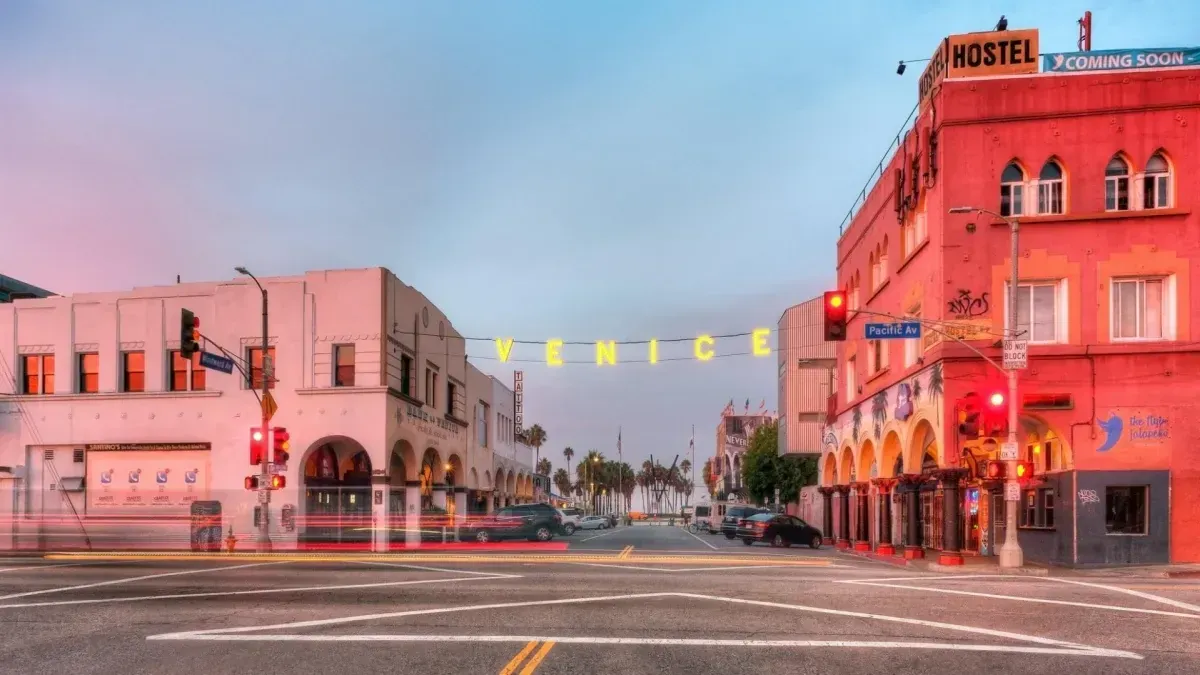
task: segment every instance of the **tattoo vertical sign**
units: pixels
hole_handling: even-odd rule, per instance
[[[515,435],[520,436],[523,431],[523,371],[518,370],[514,372],[514,417]]]

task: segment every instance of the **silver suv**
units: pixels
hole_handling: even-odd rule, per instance
[[[583,516],[581,509],[570,507],[559,509],[562,519],[564,533],[569,536],[579,529],[580,523]]]

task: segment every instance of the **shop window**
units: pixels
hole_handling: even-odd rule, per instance
[[[248,360],[251,365],[249,385],[252,389],[259,390],[263,387],[264,375],[263,351],[261,347],[257,348],[248,348]],[[277,365],[275,347],[269,347],[267,351],[267,370],[269,374],[267,378],[267,385],[269,389],[274,389],[278,380],[276,371]]]
[[[1055,523],[1054,516],[1054,488],[1049,488],[1023,490],[1022,495],[1019,527],[1025,528],[1053,528]]]
[[[1117,535],[1144,535],[1148,533],[1147,507],[1149,490],[1147,486],[1108,486],[1105,490],[1106,533]]]
[[[1138,279],[1113,279],[1110,286],[1111,316],[1111,334],[1113,340],[1156,340],[1169,339],[1172,316],[1172,303],[1168,302],[1169,280],[1164,278],[1142,278]]]
[[[349,345],[339,345],[334,347],[334,360],[335,364],[334,375],[334,387],[351,387],[355,385],[355,346],[351,344]]]
[[[1061,342],[1066,333],[1064,323],[1067,312],[1060,304],[1065,303],[1066,294],[1061,281],[1021,283],[1017,288],[1017,309],[1018,321],[1017,330],[1021,337],[1033,344]],[[1006,329],[1010,320],[1007,305],[1005,313]]]
[[[1037,185],[1038,206],[1037,211],[1039,215],[1064,214],[1064,178],[1061,166],[1056,161],[1050,160],[1044,165],[1039,174]]]
[[[407,355],[401,355],[401,393],[406,396],[412,396],[412,379],[414,374],[412,357]]]
[[[55,386],[54,380],[55,362],[53,354],[40,354],[22,356],[22,388],[21,393],[25,395],[46,395],[53,394]]]
[[[1024,214],[1024,189],[1025,173],[1015,161],[1008,164],[1001,175],[1000,194],[1000,215],[1005,216],[1018,216]]]
[[[206,371],[199,363],[199,353],[194,354],[189,358],[184,358],[179,350],[169,351],[169,358],[171,365],[171,376],[169,385],[170,391],[203,391],[205,387]]]
[[[122,352],[122,392],[145,392],[145,363],[144,352],[138,351]]]
[[[1143,197],[1142,204],[1144,209],[1152,209],[1169,208],[1171,204],[1171,177],[1169,164],[1161,153],[1157,153],[1150,158],[1146,167],[1142,182],[1143,186]]]
[[[1129,186],[1130,180],[1129,165],[1120,155],[1112,157],[1105,170],[1105,211],[1126,211],[1130,209],[1129,198]]]
[[[79,393],[97,393],[99,390],[99,355],[95,353],[82,353],[78,355],[78,389]]]

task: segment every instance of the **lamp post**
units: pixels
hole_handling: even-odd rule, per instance
[[[259,530],[256,545],[256,552],[269,552],[272,548],[268,520],[270,497],[269,476],[269,463],[271,451],[269,437],[269,419],[266,402],[269,395],[268,356],[268,295],[266,290],[255,276],[244,267],[238,266],[235,271],[252,279],[261,292],[262,302],[262,407],[261,426],[265,451],[261,459],[259,497],[262,512],[259,522]],[[251,387],[254,384],[251,376]],[[251,362],[251,375],[253,370]]]
[[[1019,493],[1017,477],[1017,458],[1006,460],[1005,539],[999,550],[999,567],[1004,568],[1020,568],[1023,564],[1023,553],[1017,537],[1017,513]],[[1007,217],[990,210],[968,206],[949,208],[950,214],[969,214],[973,213],[992,216],[1006,222],[1009,226],[1011,234],[1011,276],[1008,295],[1008,309],[1009,337],[1015,340],[1018,336],[1017,290],[1019,281],[1018,262],[1019,222],[1016,216]],[[1009,413],[1007,442],[1012,447],[1016,447],[1019,420],[1018,381],[1017,369],[1009,367],[1006,371],[1008,390]]]

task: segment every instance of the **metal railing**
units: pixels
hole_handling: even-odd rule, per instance
[[[903,136],[912,127],[919,105],[912,109],[902,126],[865,183],[860,193],[855,199],[839,227],[839,237],[844,234],[847,227],[864,204],[871,189],[882,176],[886,165],[890,162],[896,151],[902,143]]]

